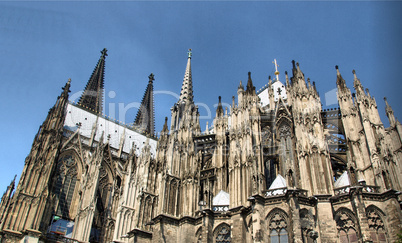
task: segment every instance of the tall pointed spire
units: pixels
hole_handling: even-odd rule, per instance
[[[155,133],[154,120],[154,107],[153,92],[153,88],[154,74],[152,73],[148,76],[149,80],[149,81],[145,92],[142,100],[141,105],[138,111],[136,118],[134,122],[134,126],[141,130],[143,133],[148,134],[153,137]]]
[[[255,88],[252,81],[251,76],[251,72],[248,72],[248,80],[246,88],[246,92],[250,94],[254,94],[255,96]]]
[[[188,57],[187,64],[183,81],[179,99],[178,103],[193,103],[193,89],[192,82],[191,65],[191,61],[192,53],[190,48],[188,52]]]
[[[101,52],[101,56],[90,78],[89,79],[84,91],[80,99],[79,100],[78,104],[85,108],[89,109],[97,113],[102,112],[103,94],[104,88],[104,78],[105,62],[105,58],[107,55],[107,50],[105,47]]]

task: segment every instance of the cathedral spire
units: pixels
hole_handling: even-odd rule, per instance
[[[103,93],[104,89],[104,78],[105,62],[105,58],[107,55],[107,50],[105,47],[101,52],[101,56],[90,78],[89,79],[84,91],[80,99],[79,100],[78,104],[83,107],[89,109],[98,113],[102,112]]]
[[[193,103],[193,89],[192,82],[191,65],[191,61],[192,53],[190,48],[188,52],[188,57],[187,64],[183,81],[179,99],[178,103]]]
[[[246,88],[246,92],[250,94],[254,94],[255,96],[255,86],[254,88],[253,83],[251,77],[251,72],[248,72],[248,80]]]
[[[149,80],[149,81],[145,92],[139,109],[136,117],[134,122],[134,126],[140,129],[143,133],[148,134],[153,137],[155,133],[154,124],[154,109],[153,92],[153,88],[154,74],[152,73],[148,76]]]
[[[167,123],[168,121],[168,117],[165,117],[165,122],[163,126],[162,133],[163,133],[167,134],[169,131]]]

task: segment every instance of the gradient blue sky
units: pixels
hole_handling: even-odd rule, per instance
[[[155,96],[156,131],[161,131],[165,116],[170,117],[170,108],[177,100],[173,94],[179,93],[184,73],[188,47],[193,49],[192,69],[195,101],[200,104],[201,126],[204,131],[206,121],[212,122],[219,94],[224,102],[231,103],[231,97],[235,95],[240,80],[247,81],[247,72],[251,71],[254,84],[257,90],[268,82],[268,74],[273,76],[274,68],[272,62],[275,57],[279,63],[280,79],[284,81],[284,70],[291,71],[291,59],[298,61],[305,76],[316,82],[324,108],[338,106],[332,102],[336,85],[335,65],[339,65],[340,71],[351,89],[353,79],[352,70],[355,69],[363,85],[376,99],[383,122],[388,126],[385,114],[383,97],[386,95],[398,118],[402,115],[400,92],[402,87],[400,79],[402,56],[401,44],[402,2],[396,1],[375,2],[367,1],[348,2],[328,1],[266,1],[244,2],[239,1],[199,2],[190,1],[126,2],[91,1],[87,2],[0,2],[0,108],[2,112],[0,158],[0,194],[16,174],[21,175],[25,158],[29,153],[34,136],[56,99],[68,78],[72,79],[71,96],[77,97],[89,78],[104,47],[109,50],[106,60],[105,87],[105,111],[108,116],[112,109],[119,110],[119,105],[126,108],[137,105],[141,100],[151,71],[155,74],[154,90],[158,92]],[[132,107],[124,115],[116,113],[114,117],[129,123],[133,121],[137,110]]]

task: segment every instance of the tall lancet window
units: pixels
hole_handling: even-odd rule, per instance
[[[60,158],[57,164],[56,171],[56,178],[57,176],[56,183],[54,188],[54,192],[56,199],[56,204],[55,213],[56,215],[66,219],[70,219],[71,217],[70,213],[71,203],[74,195],[74,191],[77,179],[77,163],[72,155],[65,155]]]

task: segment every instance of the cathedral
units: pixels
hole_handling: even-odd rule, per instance
[[[179,99],[172,106],[170,119],[166,118],[161,132],[155,132],[153,85],[155,75],[151,74],[134,123],[127,125],[102,114],[106,50],[104,48],[79,100],[75,103],[69,101],[71,80],[67,81],[34,138],[18,183],[15,188],[15,178],[7,188],[0,202],[0,242],[106,242],[164,242],[168,243],[195,242],[201,243],[254,242],[265,243],[304,242],[346,242],[397,242],[402,226],[401,202],[402,180],[402,124],[396,119],[387,99],[385,110],[390,126],[385,128],[380,118],[376,102],[353,71],[353,93],[347,86],[338,67],[334,71],[339,108],[323,109],[315,84],[305,77],[298,62],[292,61],[291,74],[285,73],[285,80],[280,81],[278,69],[265,86],[257,92],[249,72],[247,82],[238,84],[237,97],[233,96],[230,108],[224,109],[220,98],[212,125],[201,131],[198,108],[194,101],[191,65],[192,54],[189,50]]]

